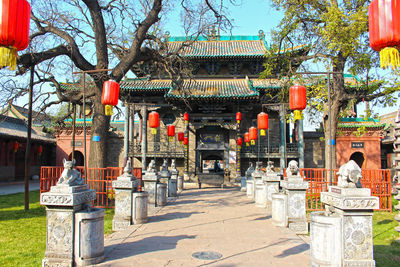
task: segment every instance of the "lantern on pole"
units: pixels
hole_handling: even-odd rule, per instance
[[[249,137],[251,144],[251,145],[255,145],[255,140],[257,140],[257,128],[253,127],[250,127],[249,132]]]
[[[237,112],[236,115],[236,120],[238,124],[241,122],[242,118],[241,112]]]
[[[183,144],[186,148],[188,145],[189,138],[188,137],[184,137]]]
[[[13,144],[13,150],[15,154],[17,152],[19,147],[19,144],[16,140]]]
[[[158,112],[152,111],[149,115],[149,127],[151,128],[151,132],[153,135],[157,134],[157,128],[159,128],[159,116]]]
[[[262,112],[258,114],[257,119],[257,127],[260,131],[260,136],[265,136],[266,134],[265,130],[267,130],[269,126],[269,121],[268,114]]]
[[[41,155],[43,152],[43,146],[41,145],[40,144],[37,150],[39,156],[41,156]]]
[[[180,143],[181,145],[184,139],[184,132],[178,132],[178,140]]]
[[[371,48],[380,53],[380,57],[381,67],[384,69],[390,66],[394,69],[400,65],[400,62],[398,48],[400,44],[400,3],[396,0],[373,0],[369,7],[369,39]]]
[[[249,136],[249,132],[246,132],[244,135],[244,141],[246,144],[246,146],[249,146],[250,140]]]
[[[103,83],[103,89],[101,101],[102,104],[105,105],[105,114],[106,116],[110,116],[114,113],[112,111],[114,105],[115,107],[118,103],[119,93],[119,85],[116,81],[112,80],[109,80]]]
[[[170,125],[172,124],[168,125],[167,126],[167,134],[169,138],[169,141],[172,142],[175,135],[175,125]]]
[[[188,124],[189,122],[189,115],[186,111],[183,116],[183,117],[185,124]]]
[[[289,88],[289,108],[294,111],[294,120],[301,120],[302,118],[302,112],[306,107],[307,103],[306,98],[306,87],[304,86],[298,85],[294,85]]]
[[[30,20],[31,8],[29,4],[26,0],[1,0],[0,13],[1,11],[0,32],[0,68],[6,67],[8,66],[10,70],[15,70],[17,58],[17,52],[25,49],[29,43],[29,36]]]
[[[242,137],[238,137],[237,140],[237,144],[239,151],[241,149],[243,142],[243,141]]]

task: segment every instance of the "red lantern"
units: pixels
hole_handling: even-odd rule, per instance
[[[182,145],[182,143],[184,139],[184,132],[178,132],[178,140]]]
[[[159,116],[158,112],[152,111],[149,115],[149,127],[151,128],[151,132],[152,134],[156,134],[157,132],[157,128],[159,128]]]
[[[30,20],[31,8],[29,4],[26,0],[1,0],[0,13],[1,11],[0,32],[0,68],[8,66],[10,70],[15,70],[17,55],[17,51],[23,50],[29,45],[29,36]]]
[[[119,93],[119,85],[116,81],[112,80],[109,80],[103,83],[103,89],[101,101],[103,105],[107,105],[105,107],[105,115],[108,116],[112,116],[112,110],[114,105],[115,107],[118,103]]]
[[[175,136],[175,125],[167,125],[167,134],[169,138],[169,141],[172,141],[174,136]]]
[[[243,143],[243,141],[242,137],[238,137],[237,140],[237,145],[240,150]]]
[[[19,144],[16,140],[13,144],[13,148],[14,152],[17,152],[19,147]]]
[[[254,127],[250,127],[249,132],[249,138],[252,145],[255,145],[255,140],[257,140],[257,128]]]
[[[246,132],[244,135],[244,140],[246,144],[246,146],[249,146],[250,139],[249,136],[249,132]]]
[[[186,124],[187,123],[189,122],[189,115],[186,111],[183,116],[183,118]]]
[[[237,112],[236,115],[236,119],[238,124],[239,124],[242,118],[241,112]]]
[[[299,85],[295,85],[290,87],[289,92],[289,106],[291,110],[294,110],[294,120],[302,119],[302,113],[301,111],[305,109],[307,104],[306,99],[306,87],[304,86]]]
[[[187,146],[189,141],[188,137],[184,137],[183,143],[186,147]]]
[[[373,0],[369,7],[369,39],[371,48],[376,51],[380,51],[380,55],[381,67],[384,69],[390,65],[393,69],[399,66],[399,53],[397,49],[400,44],[400,5],[399,1],[393,0],[390,1],[386,0]]]
[[[265,129],[266,131],[269,127],[268,114],[262,112],[258,114],[257,119],[257,126],[259,130],[260,128],[260,136],[265,136]]]
[[[42,145],[39,145],[38,149],[37,150],[37,151],[40,156],[43,152],[43,148]]]

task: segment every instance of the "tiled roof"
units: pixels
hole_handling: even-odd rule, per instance
[[[221,98],[227,98],[242,99],[254,97],[258,97],[259,95],[258,91],[255,90],[251,84],[248,79],[237,79],[217,80],[206,79],[202,80],[188,80],[184,81],[183,86],[183,90],[179,90],[173,87],[166,95],[166,97],[171,99],[182,98],[200,99]]]
[[[148,91],[165,91],[170,89],[171,87],[171,80],[157,80],[137,79],[128,79],[125,81],[121,81],[120,84],[120,89],[123,90]]]
[[[264,40],[233,40],[225,41],[218,40],[214,41],[196,41],[188,44],[188,46],[182,48],[179,54],[186,57],[193,58],[205,58],[216,57],[220,58],[239,57],[246,57],[250,58],[259,57],[263,57],[267,49]],[[167,44],[170,51],[176,51],[182,46],[183,42],[171,42]]]
[[[252,80],[251,80],[253,85],[255,89],[278,89],[282,88],[282,81],[281,81],[278,79],[254,79]]]
[[[382,123],[378,120],[370,118],[371,119],[353,118],[341,118],[338,124],[338,128],[346,129],[363,127],[370,128],[383,128],[387,125],[384,123]]]

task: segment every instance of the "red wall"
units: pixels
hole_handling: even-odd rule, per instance
[[[381,169],[381,145],[380,147],[381,139],[379,136],[363,136],[359,137],[353,136],[338,136],[336,139],[336,146],[337,168],[349,161],[352,154],[356,152],[361,152],[364,157],[364,162],[362,166],[363,169]],[[358,143],[363,142],[365,146],[362,148],[352,148],[352,142]]]
[[[72,152],[72,145],[71,147],[72,141],[72,131],[61,131],[56,137],[57,146],[56,149],[56,166],[63,166],[63,160],[64,158],[68,159],[68,157]],[[77,146],[75,147],[75,151],[79,151],[84,155],[83,133],[82,132],[80,133],[75,135],[75,143],[77,142],[81,142],[82,144],[81,146]],[[89,157],[90,145],[90,134],[86,133],[86,148],[87,158]]]

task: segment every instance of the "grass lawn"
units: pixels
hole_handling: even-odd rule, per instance
[[[0,266],[41,266],[41,262],[46,248],[46,216],[45,207],[39,207],[39,191],[33,191],[29,193],[30,199],[30,208],[28,212],[24,212],[24,194],[22,193],[4,196],[0,196]],[[112,232],[112,225],[113,209],[106,210],[104,225],[106,235]]]

